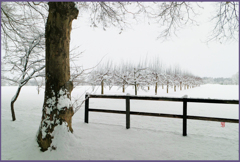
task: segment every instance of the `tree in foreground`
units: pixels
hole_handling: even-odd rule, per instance
[[[42,151],[46,151],[50,146],[52,149],[56,149],[56,145],[51,143],[54,138],[54,130],[59,126],[66,127],[67,131],[73,132],[72,125],[73,108],[71,104],[71,93],[73,85],[70,79],[69,51],[70,33],[71,33],[72,21],[77,18],[78,14],[78,10],[75,6],[75,2],[49,2],[49,13],[48,17],[45,31],[46,43],[46,64],[45,73],[46,77],[45,94],[44,102],[42,112],[42,118],[39,129],[37,137],[37,141]]]

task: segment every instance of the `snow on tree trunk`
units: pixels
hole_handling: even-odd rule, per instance
[[[49,13],[45,30],[46,44],[46,76],[45,95],[43,107],[42,112],[42,118],[37,136],[37,141],[42,151],[46,151],[50,146],[52,149],[56,149],[58,144],[55,140],[59,138],[54,136],[55,134],[61,136],[61,132],[56,132],[56,130],[60,130],[65,130],[69,132],[73,132],[72,125],[73,108],[71,104],[71,93],[73,86],[72,82],[70,80],[69,50],[70,35],[72,24],[73,19],[76,19],[78,15],[78,10],[75,6],[75,2],[49,2]],[[67,127],[62,129],[59,129],[59,127]]]

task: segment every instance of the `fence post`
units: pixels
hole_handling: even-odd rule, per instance
[[[130,127],[130,98],[128,95],[126,98],[126,129],[129,129]]]
[[[88,123],[89,111],[89,98],[87,93],[85,96],[85,123]]]
[[[187,136],[187,99],[183,99],[183,136]]]

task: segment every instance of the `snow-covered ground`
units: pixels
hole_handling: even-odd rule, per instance
[[[182,119],[139,116],[131,115],[131,128],[127,130],[125,127],[125,115],[119,114],[114,114],[90,112],[89,119],[89,124],[84,123],[84,106],[73,116],[73,134],[67,133],[62,135],[63,140],[59,139],[59,147],[54,151],[49,150],[43,153],[39,151],[35,138],[41,119],[41,111],[43,103],[44,91],[43,89],[38,96],[36,87],[23,87],[20,95],[15,105],[16,121],[11,121],[10,105],[10,101],[14,94],[17,87],[1,87],[1,159],[4,160],[239,160],[239,125],[234,123],[225,123],[225,127],[221,127],[221,122],[216,122],[193,120],[188,120],[187,130],[188,136],[182,137]],[[166,89],[158,89],[158,96],[179,97],[186,95],[190,98],[239,99],[239,87],[234,85],[209,85],[194,88],[175,92],[171,88],[167,95]],[[188,103],[188,114],[191,115],[221,117],[226,118],[239,119],[239,105],[213,104],[206,104]],[[138,111],[182,114],[182,102],[149,101],[135,101],[131,100],[131,110]],[[112,99],[90,99],[90,107],[95,108],[100,108],[125,110],[125,101]],[[91,87],[84,86],[75,88],[72,94],[73,97],[79,96],[86,91],[91,92]],[[104,94],[122,94],[121,90],[114,86],[110,91],[106,86]],[[150,95],[154,96],[154,86],[147,92],[141,90],[137,93],[140,95]],[[134,94],[134,89],[128,86],[126,93]],[[96,94],[100,94],[100,87],[94,90]]]

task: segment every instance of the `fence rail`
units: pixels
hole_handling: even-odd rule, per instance
[[[239,100],[229,100],[209,99],[188,98],[179,98],[159,97],[140,96],[120,95],[102,95],[86,94],[85,97],[86,101],[85,102],[85,123],[89,123],[89,111],[95,112],[112,113],[122,114],[126,114],[126,128],[129,129],[130,127],[130,115],[136,115],[149,116],[162,117],[175,118],[179,118],[183,119],[183,136],[187,136],[187,119],[201,120],[210,121],[229,122],[232,123],[239,123],[239,119],[218,118],[212,117],[193,116],[187,115],[187,102],[205,103],[226,104],[239,104]],[[147,100],[164,101],[183,102],[183,115],[172,114],[154,113],[146,112],[142,112],[130,111],[130,101],[131,99],[136,100]],[[89,108],[89,99],[91,98],[100,98],[121,99],[125,99],[126,101],[126,111],[116,110],[99,109]]]

